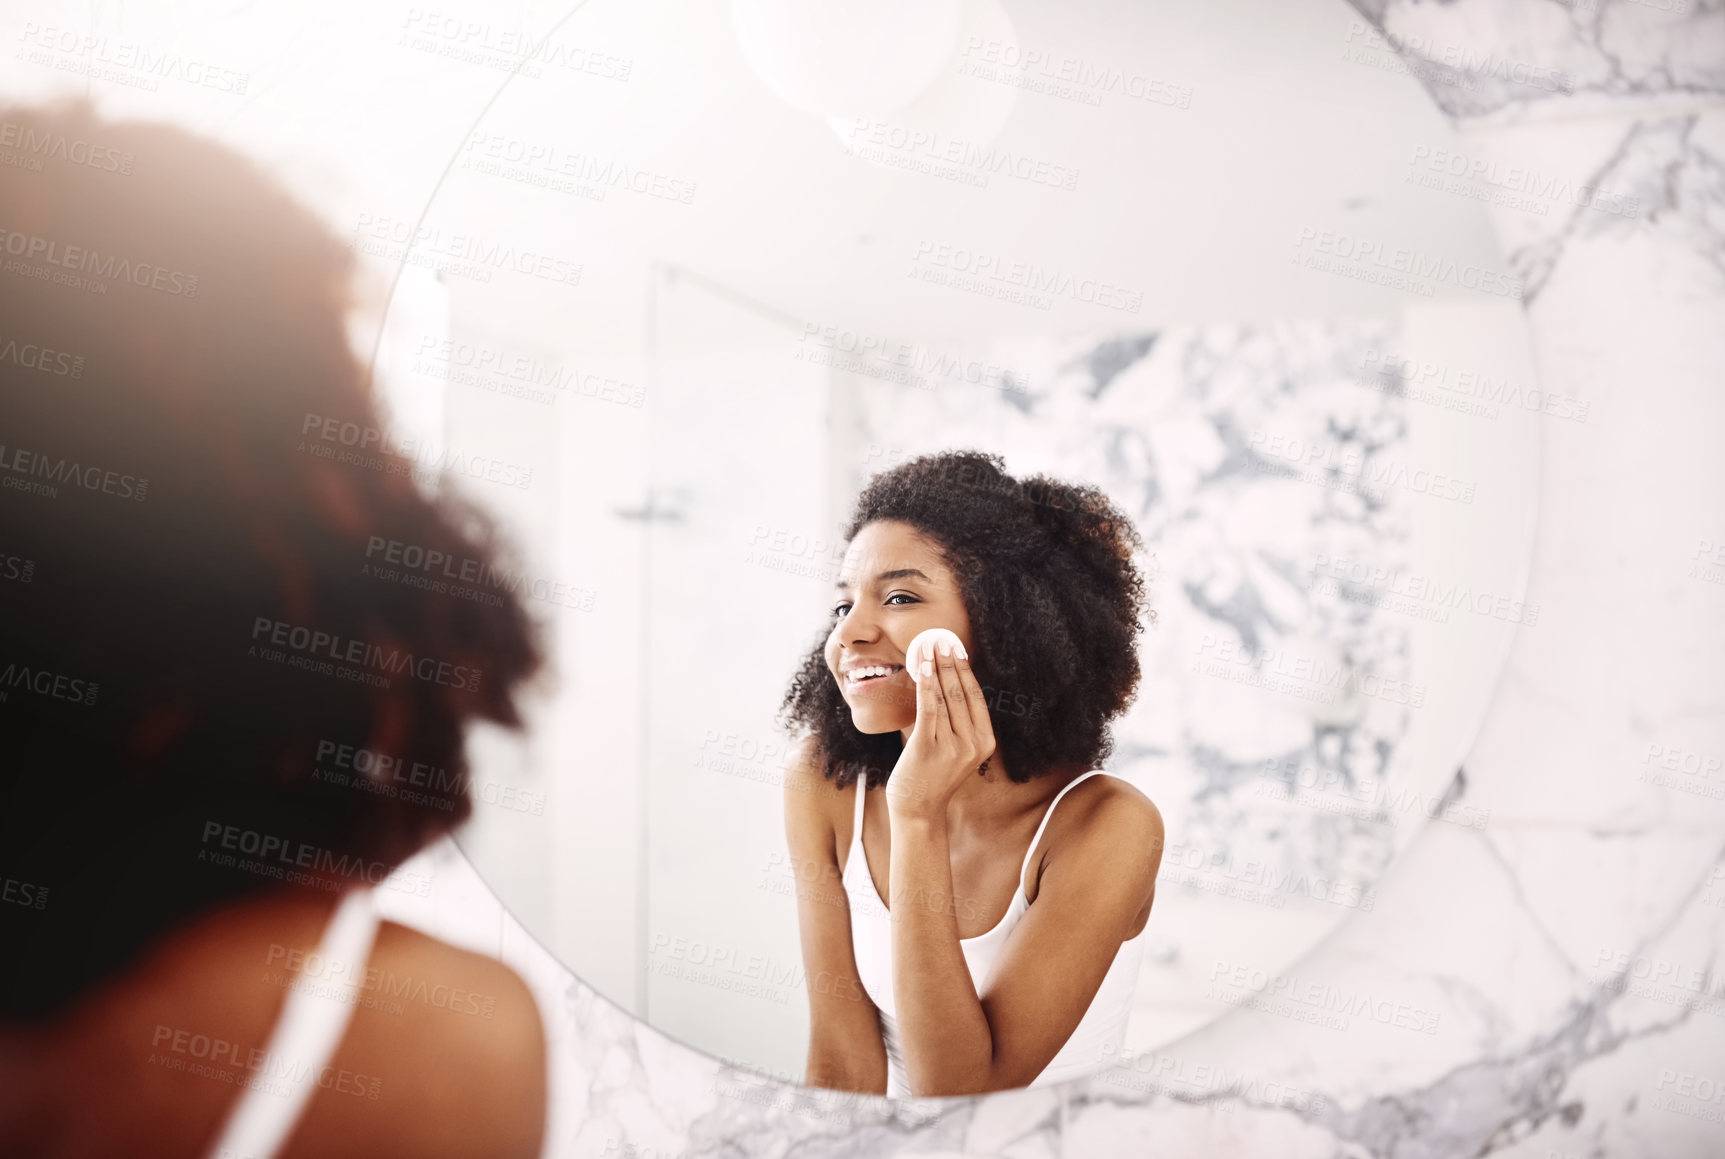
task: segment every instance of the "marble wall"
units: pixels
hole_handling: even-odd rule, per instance
[[[506,915],[469,935],[530,975],[554,1032],[556,1099],[550,1154],[639,1156],[1090,1156],[1211,1153],[1233,1156],[1707,1156],[1725,1153],[1725,554],[1725,394],[1725,11],[1717,0],[1463,0],[1448,4],[1354,0],[1361,22],[1347,49],[1415,74],[1454,122],[1468,156],[1417,160],[1458,195],[1484,200],[1519,275],[1543,388],[1587,405],[1589,421],[1541,424],[1540,513],[1527,596],[1543,608],[1538,628],[1518,634],[1481,733],[1447,790],[1490,822],[1426,826],[1378,883],[1376,900],[1273,982],[1278,1001],[1240,1009],[1085,1084],[1054,1090],[899,1104],[798,1090],[695,1054],[629,1018],[533,949]],[[451,892],[476,885],[458,852],[441,846],[416,864]],[[1351,1007],[1346,1032],[1300,1013],[1339,999]]]

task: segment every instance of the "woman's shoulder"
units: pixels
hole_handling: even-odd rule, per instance
[[[390,921],[380,923],[364,991],[375,998],[370,1009],[400,1014],[413,1009],[428,1032],[447,1042],[477,1051],[474,1062],[495,1061],[513,1077],[523,1077],[535,1060],[518,1049],[530,1038],[542,1048],[542,1021],[530,988],[514,970],[495,957],[457,947],[413,928]]]
[[[825,759],[816,737],[811,735],[792,742],[787,752],[783,770],[783,781],[787,830],[791,836],[825,835],[830,831],[835,850],[841,836],[848,842],[855,810],[855,793],[865,790],[860,781],[841,787],[825,773]]]
[[[1157,807],[1149,796],[1128,779],[1108,772],[1099,772],[1070,787],[1063,802],[1063,807],[1082,817],[1087,823],[1122,827],[1160,835],[1163,830],[1163,820]]]
[[[1152,883],[1160,861],[1166,836],[1162,815],[1150,797],[1128,779],[1105,772],[1087,777],[1069,787],[1049,820],[1044,865],[1051,857],[1063,856],[1116,863],[1123,852],[1136,851],[1146,859]]]
[[[40,1114],[12,1121],[0,1114],[0,1140],[13,1131],[43,1132],[41,1153],[114,1150],[143,1131],[152,1142],[128,1148],[133,1154],[182,1153],[213,1134],[245,1089],[256,1059],[263,1058],[296,983],[326,984],[333,965],[316,958],[332,903],[268,896],[217,911],[166,938],[121,976],[90,995],[54,1023],[29,1035],[37,1062],[30,1072]],[[524,982],[505,964],[386,920],[363,967],[346,969],[357,985],[351,1019],[283,1156],[536,1154],[545,1118],[546,1047],[538,1008]],[[107,1091],[103,1121],[79,1120],[75,1109],[91,1087]]]
[[[346,1073],[367,1076],[378,1097],[361,1099],[324,1098],[323,1115],[309,1114],[294,1149],[301,1154],[388,1154],[537,1154],[547,1103],[547,1059],[542,1017],[530,989],[515,971],[493,957],[454,946],[407,926],[385,921],[380,926],[353,1020],[332,1064]]]

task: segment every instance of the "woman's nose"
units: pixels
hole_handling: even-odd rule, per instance
[[[880,623],[868,608],[853,607],[844,620],[841,630],[841,636],[847,643],[873,643],[880,638]]]

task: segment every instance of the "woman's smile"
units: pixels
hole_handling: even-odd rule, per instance
[[[894,684],[905,671],[902,665],[869,661],[854,663],[844,669],[844,690],[849,694]]]

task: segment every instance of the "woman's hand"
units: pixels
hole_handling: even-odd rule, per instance
[[[996,742],[984,695],[966,658],[944,643],[938,646],[934,661],[910,659],[923,665],[917,685],[916,720],[909,740],[886,785],[889,810],[893,815],[944,818],[949,798],[996,752]]]

